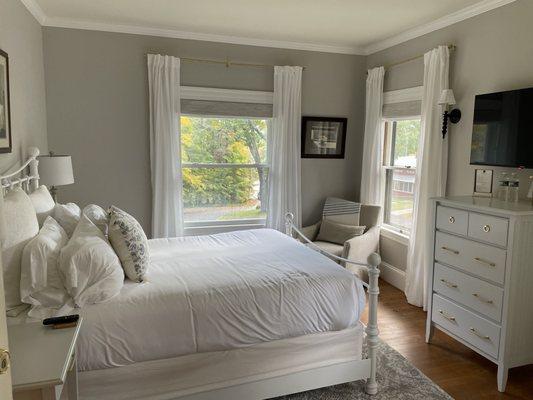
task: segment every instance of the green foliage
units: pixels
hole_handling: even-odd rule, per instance
[[[420,120],[401,120],[396,122],[396,130],[395,153],[395,158],[407,156],[416,156],[417,152],[420,135]]]
[[[257,164],[266,162],[266,134],[267,130],[266,121],[262,120],[219,118],[181,117],[181,126],[182,162],[187,163],[218,163]],[[233,204],[245,204],[250,200],[254,192],[254,183],[259,180],[261,184],[259,198],[264,192],[262,174],[262,169],[246,168],[183,168],[183,195],[185,207]]]

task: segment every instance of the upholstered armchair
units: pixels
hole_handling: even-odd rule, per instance
[[[378,251],[380,231],[378,220],[381,207],[372,205],[363,205],[345,200],[328,198],[324,207],[322,219],[313,225],[302,228],[302,233],[318,247],[334,255],[361,263],[366,263],[369,255],[374,252]],[[340,224],[349,225],[365,226],[366,227],[362,235],[352,237],[344,242],[344,244],[334,243],[317,239],[324,219]],[[364,280],[368,281],[367,267],[341,263],[346,268]],[[338,205],[332,207],[332,203]]]

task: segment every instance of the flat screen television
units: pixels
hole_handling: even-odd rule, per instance
[[[478,95],[475,99],[475,103],[470,163],[474,165],[486,165],[508,167],[518,167],[533,168],[533,88]]]

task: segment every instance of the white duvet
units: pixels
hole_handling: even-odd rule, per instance
[[[127,282],[118,296],[105,303],[86,307],[80,310],[84,320],[78,345],[78,365],[81,370],[89,370],[120,366],[142,361],[170,358],[193,353],[239,348],[263,342],[321,332],[342,330],[356,325],[365,302],[364,292],[360,281],[336,263],[279,232],[268,229],[261,229],[206,236],[150,240],[151,261],[146,283]]]

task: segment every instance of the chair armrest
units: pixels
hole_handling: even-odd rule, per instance
[[[301,231],[309,240],[314,241],[316,238],[318,234],[321,225],[321,221],[318,222],[312,225],[305,227],[302,228]],[[298,239],[302,239],[299,236]]]
[[[343,252],[343,258],[366,264],[368,256],[378,250],[380,235],[380,226],[374,226],[362,235],[352,238],[345,242]],[[347,263],[346,268],[361,277],[363,280],[368,281],[367,268]]]

